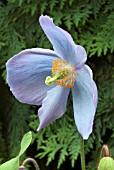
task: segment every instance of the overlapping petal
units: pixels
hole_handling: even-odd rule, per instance
[[[46,126],[53,121],[61,117],[64,113],[66,108],[67,100],[70,89],[66,88],[66,89],[63,87],[57,85],[56,87],[55,87],[51,90],[47,92],[47,95],[44,99],[42,103],[42,107],[39,109],[38,113],[40,121],[40,126],[39,124],[38,130],[40,130]]]
[[[44,49],[37,48],[35,49],[31,49],[25,50],[20,53],[16,55],[8,61],[6,65],[7,71],[7,81],[10,87],[10,89],[14,95],[20,102],[36,105],[40,105],[47,93],[51,88],[55,86],[54,84],[52,87],[50,87],[45,84],[45,80],[46,76],[51,76],[52,62],[57,58],[58,58],[53,51]]]
[[[93,89],[93,99],[95,108],[96,110],[98,99],[98,94],[97,87],[93,79],[93,75],[92,71],[88,65],[84,65],[86,73],[87,71],[89,76],[90,74],[91,78],[91,81]]]
[[[42,28],[50,41],[52,44],[54,49],[57,54],[58,55],[63,59],[67,61],[68,63],[73,65],[76,69],[79,68],[84,65],[85,62],[87,58],[87,56],[84,48],[78,45],[75,45],[75,44],[70,34],[64,30],[60,28],[54,24],[52,19],[50,17],[42,15],[39,20],[40,23]]]
[[[98,101],[98,94],[97,87],[94,81],[92,81],[93,89],[93,98],[95,109],[96,109]]]
[[[92,131],[94,117],[96,108],[97,98],[97,90],[94,82],[92,78],[92,73],[91,69],[88,66],[84,66],[84,67],[79,70],[78,69],[76,81],[72,89],[73,98],[74,116],[78,131],[80,132],[83,138],[84,139],[88,139],[89,136]]]

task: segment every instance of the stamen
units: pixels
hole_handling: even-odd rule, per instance
[[[74,67],[70,64],[69,66],[67,62],[61,59],[57,59],[53,62],[52,71],[52,78],[55,78],[56,77],[55,81],[57,84],[66,88],[71,88],[74,84],[74,83],[76,80],[76,72],[74,71]]]
[[[68,66],[67,62],[61,59],[57,59],[53,62],[52,69],[52,77],[48,76],[46,78],[45,82],[48,86],[52,86],[54,81],[57,83],[55,84],[57,84],[64,87],[65,88],[71,88],[74,84],[74,83],[76,80],[76,71],[75,73],[74,68],[71,64],[69,65]]]

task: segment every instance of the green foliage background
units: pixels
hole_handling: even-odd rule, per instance
[[[57,25],[68,31],[72,36],[76,44],[79,44],[85,47],[88,55],[88,59],[87,63],[92,69],[94,73],[94,78],[98,87],[99,95],[98,106],[93,129],[93,132],[88,141],[85,141],[86,158],[87,168],[89,170],[96,170],[100,149],[102,144],[106,143],[110,146],[112,155],[114,158],[114,56],[114,0],[35,0],[1,0],[0,3],[0,75],[0,147],[0,162],[3,162],[8,159],[17,154],[19,143],[23,135],[27,130],[32,129],[34,133],[34,142],[32,146],[34,148],[28,152],[28,156],[33,156],[41,159],[40,162],[41,169],[57,169],[57,168],[63,170],[67,168],[72,169],[76,168],[80,169],[79,152],[80,154],[80,141],[74,121],[72,106],[72,99],[71,94],[68,102],[66,112],[62,118],[56,121],[41,131],[40,132],[36,132],[38,125],[37,108],[22,104],[17,101],[10,92],[5,80],[6,75],[5,64],[7,60],[17,53],[24,49],[36,47],[47,48],[52,48],[52,47],[42,30],[39,24],[38,19],[41,14],[49,15]],[[47,164],[46,168],[44,164]]]

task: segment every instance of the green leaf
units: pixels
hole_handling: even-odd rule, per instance
[[[19,153],[18,156],[4,163],[0,166],[0,170],[18,170],[19,164],[19,160],[20,156],[24,153],[29,146],[32,140],[32,132],[27,132],[24,136],[21,142],[21,148]]]
[[[18,156],[20,157],[26,150],[29,146],[31,144],[32,138],[32,132],[30,130],[29,132],[25,134],[21,142],[21,149]]]
[[[4,163],[0,166],[0,170],[18,170],[19,164],[19,160],[17,156],[16,158],[14,158]]]

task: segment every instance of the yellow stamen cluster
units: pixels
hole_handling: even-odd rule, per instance
[[[57,77],[59,77],[55,80],[57,84],[66,88],[71,88],[74,84],[74,83],[76,80],[76,72],[74,71],[74,67],[70,64],[69,66],[67,62],[61,59],[57,59],[53,62],[52,71],[52,78]]]

